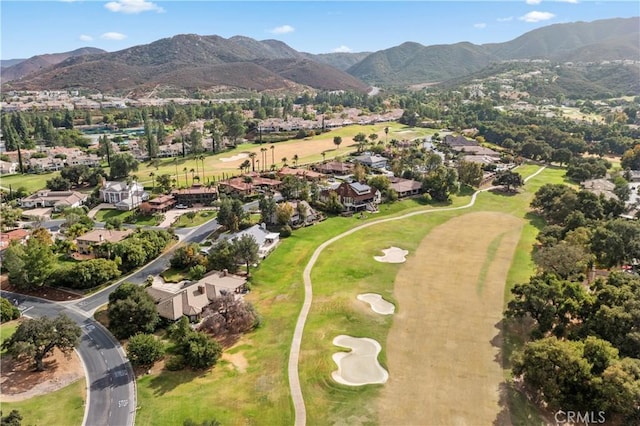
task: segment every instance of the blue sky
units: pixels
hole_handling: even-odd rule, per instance
[[[614,1],[574,0],[430,1],[233,1],[69,0],[56,1],[0,0],[1,44],[0,58],[4,59],[25,58],[40,54],[64,52],[87,46],[115,51],[179,34],[219,35],[226,38],[236,35],[244,35],[258,40],[271,39],[281,40],[297,50],[312,53],[376,51],[396,46],[406,41],[414,41],[424,45],[445,44],[467,41],[478,44],[508,41],[536,28],[553,24],[618,17],[640,16],[640,3],[636,0]]]

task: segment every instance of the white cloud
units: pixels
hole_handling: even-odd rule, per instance
[[[79,36],[79,39],[82,41],[91,41],[93,40],[93,36],[83,34]]]
[[[108,33],[103,33],[100,37],[101,39],[110,40],[122,40],[128,37],[124,34],[116,32],[106,32]]]
[[[352,49],[347,46],[343,45],[342,45],[337,48],[334,49],[333,52],[338,53],[347,53],[352,52]]]
[[[520,17],[519,19],[526,22],[534,23],[543,21],[551,19],[555,17],[554,13],[546,12],[532,11]]]
[[[291,33],[295,31],[295,28],[289,25],[283,25],[270,30],[269,32],[273,34],[282,34]]]
[[[529,5],[537,5],[541,3],[543,1],[541,0],[525,0],[525,3]]]
[[[473,25],[473,27],[479,29],[483,29],[487,27],[486,23],[477,23]]]
[[[164,12],[163,8],[152,2],[149,2],[145,0],[115,0],[117,1],[112,1],[105,4],[105,8],[113,12],[123,13],[128,14],[135,14],[143,12],[151,11],[155,11],[159,13]]]
[[[513,16],[508,16],[510,17],[501,18],[497,18],[497,21],[500,22],[506,22],[511,21],[513,20]]]
[[[578,4],[580,2],[577,0],[555,0],[558,2],[570,3],[574,4]]]

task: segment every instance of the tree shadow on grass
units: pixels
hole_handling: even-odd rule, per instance
[[[209,370],[197,371],[186,369],[178,371],[172,371],[164,370],[159,374],[151,379],[149,382],[149,387],[153,392],[154,396],[161,396],[173,390],[178,386],[190,382],[199,377],[203,377],[207,374]]]
[[[520,194],[520,191],[516,190],[506,190],[505,188],[501,187],[497,187],[490,189],[487,191],[495,195],[507,197],[512,197]]]
[[[541,231],[546,225],[545,219],[536,213],[530,211],[525,214],[525,219],[527,219],[531,225],[535,227],[538,231]]]

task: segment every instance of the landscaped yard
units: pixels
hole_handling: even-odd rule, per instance
[[[100,209],[96,214],[94,219],[98,222],[105,222],[110,219],[118,218],[124,223],[129,223],[141,226],[157,226],[160,222],[159,218],[152,216],[146,216],[138,215],[133,223],[128,219],[133,216],[135,212],[129,211],[123,211],[115,209]]]
[[[208,221],[215,218],[217,215],[217,211],[211,210],[203,210],[196,213],[196,216],[192,219],[188,218],[186,213],[179,216],[176,220],[171,226],[178,228],[199,226]]]

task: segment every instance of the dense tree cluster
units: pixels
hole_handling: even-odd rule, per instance
[[[620,212],[616,204],[585,191],[577,191],[564,185],[546,184],[535,193],[532,205],[548,221],[537,237],[540,244],[532,254],[539,271],[528,282],[515,285],[512,291],[513,296],[505,313],[507,318],[527,318],[532,321],[531,339],[513,358],[513,371],[546,404],[552,409],[583,411],[595,409],[606,412],[609,417],[620,416],[628,424],[640,422],[640,276],[626,272],[610,272],[608,276],[585,284],[585,278],[593,265],[608,268],[627,264],[640,257],[640,226],[637,222],[618,218]]]
[[[203,313],[203,320],[198,327],[198,329],[207,333],[218,339],[227,339],[236,335],[250,331],[258,327],[260,323],[260,319],[252,305],[242,299],[237,299],[232,293],[215,298],[210,305],[206,307]]]
[[[138,366],[148,368],[152,366],[157,361],[163,358],[164,354],[164,344],[152,334],[147,334],[139,333],[132,336],[128,341],[126,349],[128,358],[133,366]]]

